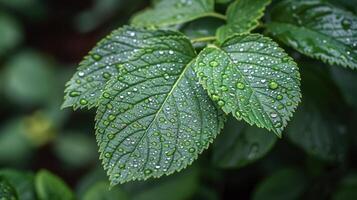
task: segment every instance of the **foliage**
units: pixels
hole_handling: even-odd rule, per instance
[[[219,133],[225,120],[225,115],[231,114],[238,120],[273,132],[280,137],[301,100],[299,68],[291,57],[269,37],[251,32],[259,26],[265,8],[272,2],[239,0],[232,2],[223,1],[218,3],[228,4],[225,16],[215,11],[215,3],[210,0],[186,0],[182,1],[162,0],[154,3],[153,7],[141,12],[133,17],[131,26],[125,26],[114,31],[98,43],[82,61],[77,72],[67,84],[63,107],[84,108],[96,108],[96,134],[102,163],[112,185],[166,175],[179,171],[191,164],[197,157]],[[351,13],[324,2],[286,0],[276,4],[269,12],[270,19],[262,27],[275,38],[301,53],[328,63],[356,68],[357,64],[356,44],[357,28],[357,18]],[[313,135],[313,127],[300,127],[293,124],[289,135],[292,141],[308,151],[312,150],[318,156],[328,151],[322,148],[320,153],[310,136],[303,136],[307,141],[302,140],[297,136],[296,131],[309,129]],[[196,20],[205,23],[201,18],[214,17],[227,22],[219,26],[208,25],[204,37],[187,30],[186,23]],[[240,166],[251,161],[243,155],[235,159],[228,157],[225,162]],[[307,124],[312,122],[313,126],[320,126],[318,113],[311,118],[301,117],[309,122],[296,122]],[[263,143],[264,137],[255,136],[256,144],[268,145],[262,154],[266,152],[274,142]],[[236,150],[241,154],[245,147],[252,148],[247,142]],[[330,131],[334,133],[333,129],[326,128],[326,135]],[[331,136],[320,135],[328,140]],[[194,43],[204,43],[199,47]],[[335,138],[331,137],[330,144]],[[324,157],[324,159],[337,159]]]

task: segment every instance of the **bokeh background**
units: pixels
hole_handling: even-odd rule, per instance
[[[75,71],[77,64],[98,41],[112,30],[126,23],[134,13],[150,5],[149,0],[0,0],[0,174],[14,171],[31,175],[42,169],[47,169],[63,179],[80,199],[94,191],[93,187],[105,185],[107,179],[99,161],[94,132],[94,121],[95,111],[83,111],[60,110],[65,84]],[[115,199],[115,192],[125,193],[125,199],[160,200],[202,199],[206,200],[235,199],[357,199],[357,109],[357,71],[327,65],[307,58],[288,48],[288,52],[296,59],[300,67],[304,99],[282,139],[278,139],[272,134],[256,128],[248,127],[242,123],[229,119],[224,131],[213,145],[189,168],[172,176],[144,182],[135,182],[114,187],[111,191],[101,188],[102,195],[96,199]],[[203,26],[208,25],[216,26],[221,23],[209,18],[197,22],[193,22],[184,27],[184,31],[190,35],[205,34]],[[332,0],[332,2],[356,13],[357,5],[347,1]],[[225,9],[223,4],[219,9]]]

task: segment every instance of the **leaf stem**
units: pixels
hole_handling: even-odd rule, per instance
[[[224,15],[219,13],[213,12],[208,12],[210,13],[206,13],[205,16],[209,17],[213,17],[224,20],[225,22],[227,19],[228,18]]]
[[[216,40],[218,38],[215,36],[208,36],[206,37],[202,37],[196,38],[191,40],[192,43],[204,42]]]

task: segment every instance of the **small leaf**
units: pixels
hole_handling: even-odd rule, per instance
[[[259,127],[263,127],[274,132],[279,136],[300,101],[300,77],[297,66],[289,56],[270,39],[257,34],[250,35],[241,35],[232,37],[223,43],[221,47],[210,46],[202,51],[196,60],[195,69],[201,83],[208,92],[211,98],[218,103],[225,113],[231,113],[239,120],[243,119],[251,125],[255,124]]]
[[[214,8],[214,0],[161,0],[155,4],[154,8],[148,9],[141,12],[135,16],[132,20],[132,25],[146,27],[150,27],[154,26],[159,27],[164,27],[184,23],[199,18],[204,17],[208,15],[213,12]]]
[[[307,185],[307,181],[304,175],[301,171],[294,169],[283,169],[274,173],[261,182],[256,189],[253,195],[253,200],[294,200],[301,199],[303,193]]]
[[[11,184],[5,179],[6,178],[0,177],[0,195],[1,199],[8,200],[17,200],[18,198],[15,190]]]
[[[217,166],[224,168],[236,168],[244,166],[253,162],[263,157],[274,145],[276,143],[277,137],[269,133],[268,131],[254,127],[247,127],[242,125],[242,123],[237,123],[235,119],[231,119],[225,124],[225,128],[222,133],[214,144],[213,149],[213,163]]]
[[[340,9],[327,3],[322,3],[319,1],[291,1],[287,0],[277,5],[272,12],[272,22],[267,25],[268,32],[270,32],[281,41],[297,50],[298,51],[310,57],[319,59],[329,64],[335,64],[354,69],[357,68],[357,17],[351,13]]]
[[[4,177],[14,188],[15,189],[18,196],[19,200],[36,200],[34,185],[33,181],[34,177],[32,173],[23,172],[7,169],[2,169],[4,170],[0,170],[0,177]]]
[[[128,199],[127,195],[123,190],[116,188],[109,190],[110,185],[106,182],[98,182],[87,191],[82,199],[83,200],[124,200]]]
[[[43,170],[37,173],[35,180],[35,186],[38,198],[41,200],[73,200],[74,196],[69,187],[58,177],[47,171]]]
[[[271,0],[237,0],[229,6],[227,10],[227,25],[220,27],[217,31],[218,40],[222,42],[230,36],[235,34],[248,33],[254,29],[259,25],[259,20],[264,14],[265,7],[271,3]]]
[[[133,33],[146,35],[146,45],[140,46],[135,51],[139,56],[127,62],[124,58],[120,64],[121,72],[109,82],[102,95],[96,118],[96,133],[103,163],[112,185],[133,180],[142,180],[151,177],[159,177],[165,174],[167,175],[185,168],[194,161],[197,157],[214,139],[222,127],[222,114],[210,99],[198,82],[191,66],[196,56],[195,52],[189,40],[180,33],[169,31],[144,31],[140,29],[132,29]],[[96,50],[101,51],[102,46],[97,46]],[[117,39],[123,36],[117,34]],[[117,59],[122,55],[118,54]]]

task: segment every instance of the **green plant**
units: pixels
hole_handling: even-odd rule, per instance
[[[265,8],[270,4],[270,0],[248,0],[226,1],[200,0],[157,0],[152,7],[138,14],[133,17],[131,26],[125,26],[114,31],[95,46],[80,64],[79,68],[67,85],[63,107],[97,109],[96,122],[96,135],[103,166],[106,170],[112,185],[133,180],[144,180],[150,177],[158,177],[179,171],[191,164],[219,133],[225,122],[226,115],[233,115],[237,120],[266,129],[281,137],[284,129],[301,99],[299,70],[294,60],[275,42],[269,36],[292,48],[286,48],[288,52],[294,54],[294,50],[308,56],[332,65],[337,65],[353,69],[357,68],[357,17],[349,12],[319,0],[287,0],[275,3],[266,15],[265,24],[261,22]],[[219,3],[224,3],[228,6],[225,16],[213,8]]]

